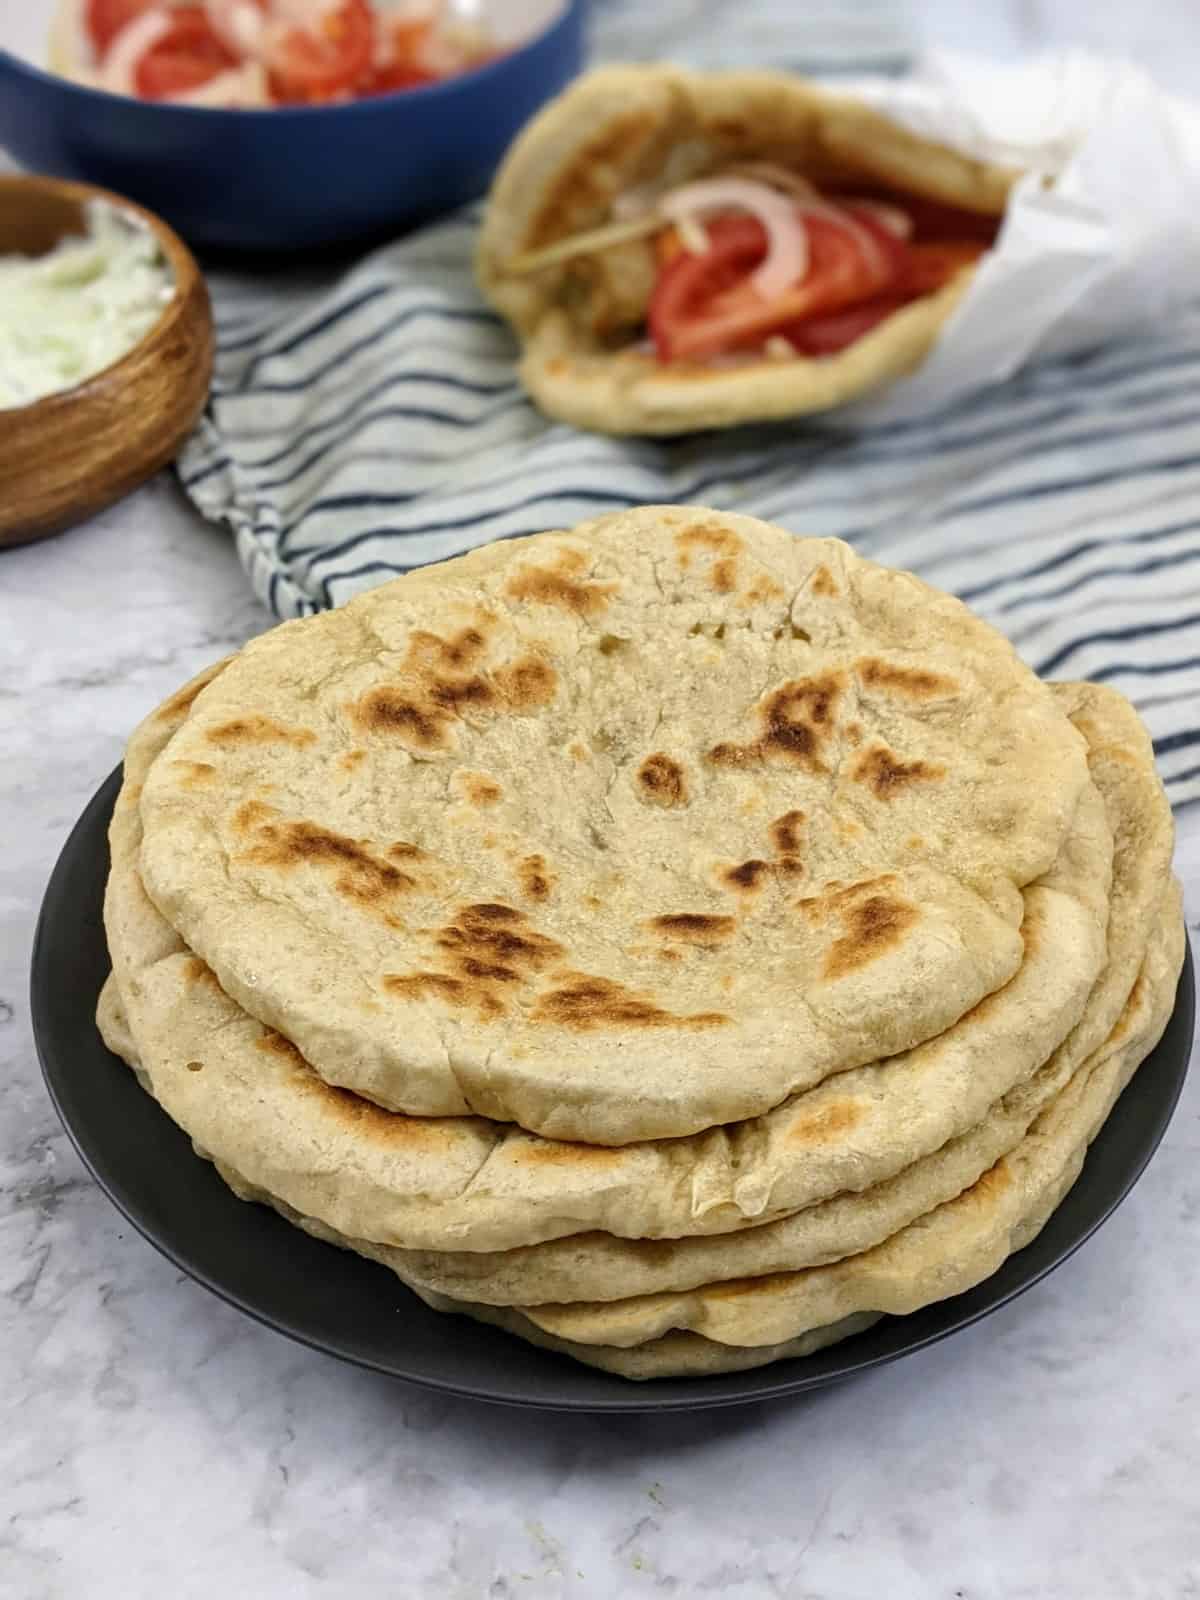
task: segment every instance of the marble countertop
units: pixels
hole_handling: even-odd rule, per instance
[[[101,517],[59,539],[0,555],[0,1314],[0,1600],[229,1596],[258,1600],[380,1596],[398,1600],[602,1600],[646,1594],[848,1600],[884,1593],[895,1600],[1104,1600],[1200,1597],[1200,1075],[1194,1074],[1162,1148],[1130,1199],[1089,1246],[1023,1299],[936,1348],[846,1385],[791,1402],[669,1418],[602,1419],[513,1412],[439,1396],[343,1366],[257,1326],[187,1279],[132,1231],[87,1177],[51,1109],[36,1067],[27,1000],[28,955],[40,894],[66,833],[141,715],[195,670],[267,625],[224,536],[200,522],[166,475]],[[1070,6],[1083,42],[1132,49],[1181,88],[1200,59],[1200,35],[1189,0],[1134,9]],[[965,39],[959,6],[921,6],[929,35],[1006,51],[1072,36],[1047,4],[989,7],[978,38]],[[1178,859],[1193,928],[1200,926],[1200,806],[1180,818]]]

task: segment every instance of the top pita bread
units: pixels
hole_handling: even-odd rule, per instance
[[[956,601],[861,559],[836,541],[798,540],[757,521],[687,508],[647,508],[559,534],[488,547],[257,639],[208,687],[150,771],[141,797],[143,882],[160,911],[245,1011],[284,1034],[325,1079],[419,1116],[476,1112],[549,1135],[615,1145],[750,1118],[834,1072],[909,1049],[945,1029],[1014,974],[1021,960],[1022,887],[1051,868],[1088,783],[1084,740],[1006,642]]]
[[[756,354],[726,366],[674,363],[664,367],[636,348],[633,333],[614,342],[611,324],[621,322],[621,301],[645,307],[653,271],[649,245],[629,246],[596,261],[583,257],[523,276],[510,269],[517,256],[608,221],[615,197],[668,171],[676,182],[707,174],[732,161],[770,158],[821,184],[876,184],[987,214],[1001,214],[1018,173],[966,157],[914,135],[855,100],[830,93],[793,76],[759,72],[693,74],[671,66],[606,68],[586,75],[534,118],[514,144],[494,181],[478,250],[477,273],[484,294],[515,326],[525,345],[520,376],[534,399],[548,414],[582,427],[619,434],[656,434],[795,416],[830,408],[888,383],[920,363],[967,285],[969,269],[937,293],[912,303],[833,358],[768,361]]]

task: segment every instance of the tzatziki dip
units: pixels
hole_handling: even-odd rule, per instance
[[[155,324],[174,291],[171,271],[151,230],[102,201],[87,202],[87,233],[68,236],[43,256],[0,255],[0,410],[19,407],[81,383],[126,355]]]

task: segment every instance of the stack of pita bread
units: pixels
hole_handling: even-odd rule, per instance
[[[132,736],[112,826],[106,920],[113,970],[98,1011],[104,1037],[239,1196],[268,1204],[305,1231],[386,1265],[423,1299],[630,1378],[731,1371],[805,1353],[973,1286],[1037,1233],[1078,1175],[1088,1144],[1166,1025],[1184,952],[1170,813],[1139,718],[1118,693],[1090,684],[1042,685],[999,634],[955,600],[829,540],[803,540],[751,519],[673,506],[618,514],[567,532],[503,542],[392,582],[333,612],[277,627],[188,685]]]

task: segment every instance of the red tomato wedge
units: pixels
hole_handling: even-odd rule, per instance
[[[97,59],[103,57],[116,37],[127,24],[156,4],[158,0],[87,0],[84,18],[86,29],[94,47]]]
[[[866,250],[853,233],[822,215],[804,215],[811,259],[806,276],[783,296],[764,301],[748,279],[767,253],[766,233],[758,219],[741,215],[719,217],[706,226],[711,248],[704,254],[681,253],[660,274],[648,311],[649,330],[661,361],[694,360],[755,345],[796,321],[835,311],[878,296],[902,276],[906,255],[906,243],[868,214],[849,205],[845,208],[877,247]]]
[[[959,270],[978,261],[989,247],[981,241],[960,241],[934,243],[919,242],[910,246],[908,263],[904,278],[905,289],[910,295],[915,296],[934,292],[950,280]]]
[[[793,346],[798,353],[814,357],[836,354],[871,331],[889,316],[910,302],[909,297],[895,293],[877,297],[856,307],[785,327],[779,331]]]
[[[390,30],[391,54],[386,64],[375,68],[360,92],[368,94],[380,94],[419,86],[437,81],[437,76],[421,64],[423,59],[422,51],[431,33],[432,25],[429,20],[414,21],[398,21],[392,24]]]
[[[142,56],[134,70],[134,86],[138,95],[144,99],[157,100],[197,89],[219,74],[237,65],[237,58],[228,51],[213,31],[201,6],[187,6],[170,11],[170,30]]]
[[[959,241],[942,243],[917,243],[909,246],[904,271],[893,289],[862,304],[832,315],[802,321],[779,330],[799,353],[816,357],[835,354],[862,337],[902,307],[943,287],[961,269],[976,262],[988,247],[982,242]]]
[[[368,0],[345,0],[325,14],[319,29],[311,32],[296,28],[288,32],[272,54],[269,77],[273,98],[284,103],[318,103],[354,92],[371,78],[375,35],[375,17]]]

